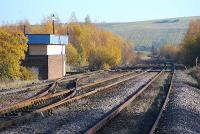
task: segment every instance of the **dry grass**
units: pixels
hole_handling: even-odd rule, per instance
[[[194,67],[188,70],[188,72],[191,76],[197,80],[199,88],[200,86],[200,66],[196,67]]]
[[[21,80],[18,80],[14,81],[0,81],[0,90],[4,90],[16,88],[20,88],[24,87],[28,85],[32,85],[30,84],[39,82],[39,80],[27,80],[25,81]]]

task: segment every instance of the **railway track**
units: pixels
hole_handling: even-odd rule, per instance
[[[13,92],[1,92],[0,95],[1,99],[0,101],[1,103],[0,108],[1,108],[0,111],[6,107],[7,107],[10,105],[17,104],[17,103],[29,100],[38,98],[48,94],[51,94],[57,92],[63,91],[63,89],[73,87],[75,87],[75,81],[79,78],[84,79],[84,78],[93,76],[101,74],[106,74],[108,75],[110,73],[103,71],[95,71],[93,72],[87,73],[64,77],[60,79],[55,80],[54,82],[50,82],[44,83],[37,85],[31,87],[33,88],[26,88],[26,90],[22,89],[23,90],[16,90],[18,91],[13,90]]]
[[[173,67],[173,71],[169,86],[169,88],[167,92],[167,94],[165,98],[162,106],[159,112],[153,125],[151,128],[150,132],[149,133],[149,134],[153,134],[155,130],[158,125],[160,119],[164,110],[167,105],[167,104],[169,97],[170,93],[172,89],[174,76],[174,71],[175,71]]]
[[[52,103],[52,107],[45,108],[35,111],[34,112],[23,117],[21,117],[21,120],[14,120],[20,122],[25,121],[24,119],[28,120],[33,119],[32,121],[21,126],[19,126],[13,131],[20,133],[21,130],[25,130],[21,128],[27,128],[26,132],[45,133],[56,131],[58,131],[56,129],[61,127],[65,123],[68,128],[63,130],[69,130],[68,133],[73,133],[73,130],[70,130],[71,126],[75,130],[76,133],[81,130],[77,130],[85,127],[83,127],[79,126],[82,124],[83,126],[83,124],[87,125],[87,123],[91,123],[90,120],[96,120],[91,118],[98,116],[97,117],[102,114],[101,111],[93,113],[92,111],[96,111],[98,107],[105,107],[108,111],[107,106],[103,106],[101,103],[107,104],[113,107],[118,105],[118,99],[113,100],[112,106],[109,104],[109,100],[112,100],[112,98],[116,96],[117,98],[121,96],[123,98],[119,98],[121,99],[125,98],[128,95],[136,91],[138,87],[143,85],[147,81],[156,74],[157,74],[157,72],[149,73],[150,72],[146,73],[142,72],[144,73],[140,75],[138,74],[134,74],[129,77],[125,77],[123,80],[121,79],[111,85],[106,85],[103,89],[103,87],[98,88],[98,91],[91,91],[86,94],[76,96],[63,102],[57,103],[57,105],[53,104]],[[81,103],[85,103],[85,100],[91,100],[89,104],[86,105]],[[77,122],[75,121],[80,121],[80,125],[73,125],[73,122]],[[52,113],[53,111],[53,116],[50,116],[46,117],[46,116],[49,112]],[[6,132],[12,132],[12,127],[11,129],[7,129]],[[76,115],[77,112],[81,114],[83,116],[77,115]],[[100,98],[102,99],[102,97],[106,99],[104,100],[99,100]],[[81,124],[82,121],[86,122],[85,123]],[[77,127],[79,129],[76,129],[73,127]],[[41,116],[41,115],[45,116],[45,118]],[[86,107],[90,109],[85,109]],[[67,106],[68,107],[63,107],[63,106]],[[134,84],[134,88],[132,87]],[[95,107],[92,105],[96,105]],[[65,111],[61,111],[65,109]],[[64,132],[62,133],[66,133],[68,132]],[[132,83],[132,85],[129,84]],[[93,114],[90,113],[92,112]]]
[[[3,115],[16,115],[16,112],[21,111],[19,112],[23,112],[23,110],[29,109],[30,106],[37,105],[40,103],[44,103],[45,99],[47,101],[49,101],[49,99],[54,98],[52,99],[59,98],[64,98],[65,95],[70,93],[70,89],[67,89],[67,91],[62,91],[57,93],[51,94],[56,90],[59,81],[54,82],[56,83],[52,83],[50,87],[46,91],[42,92],[37,95],[26,100],[20,102],[11,106],[0,110],[0,118]],[[77,89],[76,90],[81,90],[90,88],[95,86],[96,88],[99,85],[106,84],[107,82],[115,80],[129,75],[133,73],[132,72],[130,73],[126,73],[118,75],[116,75],[113,77],[108,78],[103,80],[81,86]],[[77,88],[77,83],[84,78],[85,78],[85,76],[75,80],[77,81],[73,84],[75,89],[76,88]]]
[[[41,83],[37,83],[33,85],[30,85],[26,87],[13,89],[9,90],[0,90],[0,95],[12,94],[21,93],[33,90],[40,89],[47,90],[49,87],[50,86],[56,81],[60,81],[58,82],[62,83],[72,80],[82,77],[93,75],[99,73],[104,72],[103,70],[100,70],[96,71],[90,72],[78,74],[65,76],[61,78],[55,80],[45,81]]]
[[[2,129],[17,123],[28,119],[36,114],[38,115],[38,113],[43,115],[47,112],[48,114],[51,113],[52,109],[66,104],[70,102],[95,93],[100,91],[118,84],[123,82],[124,81],[129,80],[127,79],[126,79],[122,81],[115,82],[115,83],[108,86],[103,86],[102,88],[103,83],[105,85],[109,82],[116,81],[125,77],[133,78],[134,77],[128,77],[134,74],[133,72],[125,72],[125,73],[114,76],[113,77],[102,80],[96,82],[81,86],[75,90],[68,90],[52,94],[43,94],[39,96],[36,96],[27,100],[23,101],[5,109],[1,109],[0,112],[0,118],[5,120],[0,122],[0,129]],[[58,83],[56,82],[51,86],[51,90],[50,91],[54,90]],[[73,97],[77,92],[78,90],[81,91],[84,89],[84,93],[80,93],[74,97]],[[140,75],[147,72],[142,72],[144,73],[137,74]],[[138,75],[134,75],[135,78]],[[91,89],[87,91],[85,89]],[[96,88],[99,86],[101,88]],[[76,80],[79,81],[80,79]],[[90,88],[94,87],[93,88],[93,89]],[[77,82],[76,85],[77,87]]]
[[[113,109],[103,118],[94,124],[84,132],[85,134],[102,133],[129,133],[146,133],[145,126],[143,126],[145,121],[143,122],[139,125],[141,130],[138,131],[140,132],[137,132],[137,125],[135,125],[136,123],[132,121],[135,118],[136,121],[138,117],[139,119],[138,115],[136,116],[130,114],[130,110],[128,113],[125,109],[132,104],[134,107],[135,105],[133,104],[142,99],[145,91],[147,95],[148,93],[149,95],[150,91],[148,88],[152,88],[152,83],[153,83],[161,77],[161,75],[165,72],[164,70],[168,68],[168,69],[167,73],[171,73],[169,71],[169,67],[167,67],[161,71],[144,86],[135,93],[128,97],[122,104],[117,107]],[[172,87],[172,82],[174,73],[172,70],[172,74],[166,79],[170,82],[164,86],[168,88],[168,89],[164,98],[164,100],[160,108],[161,109],[157,109],[157,113],[153,116],[157,116],[153,119],[153,124],[150,125],[150,128],[147,129],[147,133],[152,134],[153,134],[156,127],[162,114],[163,110],[165,107],[166,106],[170,91],[171,91]],[[138,110],[139,109],[133,109],[135,110],[134,112]],[[160,94],[161,97],[164,94]],[[132,129],[133,131],[128,131]],[[151,91],[155,92],[154,90]],[[146,117],[149,118],[151,117]],[[125,123],[127,124],[122,124]],[[138,97],[138,101],[137,99]]]

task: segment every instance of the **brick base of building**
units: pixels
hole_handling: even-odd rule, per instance
[[[63,76],[64,76],[65,72],[64,69],[65,71],[65,55],[27,55],[25,59],[22,64],[23,65],[32,68],[36,68],[37,71],[38,69],[38,78],[41,79],[54,79],[59,78]]]

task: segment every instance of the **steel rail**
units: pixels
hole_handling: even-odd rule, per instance
[[[0,109],[0,115],[10,112],[12,112],[18,109],[20,109],[41,101],[43,101],[54,97],[59,96],[66,94],[70,92],[70,90],[64,91],[57,93],[53,93],[57,87],[58,86],[58,82],[68,81],[75,80],[84,79],[82,78],[89,77],[87,76],[95,73],[101,72],[103,71],[95,71],[93,72],[81,74],[82,77],[78,79],[76,78],[66,78],[68,79],[63,78],[63,77],[56,80],[56,81],[49,84],[47,85],[51,85],[48,88],[29,98],[22,101],[16,103],[8,107]],[[78,75],[80,76],[80,74]]]
[[[166,96],[163,104],[162,107],[159,112],[154,123],[149,132],[149,134],[153,134],[158,124],[163,112],[167,105],[169,98],[169,96],[171,92],[173,87],[174,74],[175,72],[173,68],[172,77],[170,81],[170,87],[169,88]]]
[[[104,80],[100,80],[96,82],[87,84],[79,87],[80,90],[83,89],[89,88],[93,86],[97,86],[96,85],[111,81],[115,79],[120,79],[118,78],[126,77],[126,76],[134,74],[136,72],[127,72],[125,73],[116,75],[109,78],[105,78]]]
[[[70,102],[83,98],[96,93],[102,91],[106,89],[108,89],[112,87],[120,84],[127,81],[132,79],[138,76],[143,75],[143,74],[149,72],[147,71],[137,74],[125,79],[119,81],[105,86],[97,88],[93,90],[78,96],[76,96],[70,99],[66,100],[62,100],[58,102],[43,108],[35,111],[35,112],[39,113],[44,112],[51,109],[55,108],[61,105],[63,105]]]
[[[165,68],[163,68],[159,73],[144,85],[143,85],[141,89],[139,89],[134,93],[130,96],[129,96],[127,100],[116,108],[106,116],[104,116],[106,117],[102,119],[93,126],[87,130],[86,130],[85,134],[92,134],[96,132],[101,128],[107,123],[115,117],[125,108],[134,100],[146,89],[150,86],[149,85],[153,84],[151,83],[153,82],[163,73]]]
[[[61,106],[66,105],[69,103],[74,101],[88,96],[98,92],[102,91],[106,89],[108,89],[112,87],[127,81],[136,77],[142,75],[147,72],[149,71],[146,71],[132,76],[130,76],[127,78],[111,84],[103,87],[100,87],[84,94],[70,98],[67,98],[52,104],[42,108],[34,111],[25,115],[21,116],[18,117],[12,120],[9,120],[1,123],[0,126],[0,130],[7,127],[20,122],[23,122],[30,119],[30,118],[35,116],[40,115],[44,116],[45,111],[46,112],[50,112],[53,109]],[[75,91],[72,93],[75,94]]]
[[[59,96],[66,94],[70,92],[70,90],[64,91],[57,93],[51,94],[47,94],[50,92],[48,91],[53,91],[57,86],[58,83],[56,82],[54,83],[50,86],[49,90],[42,93],[38,95],[28,99],[22,101],[8,107],[1,109],[0,110],[0,115],[14,111],[18,109],[20,109],[26,107],[30,105],[32,105],[38,102],[46,100],[54,97]],[[124,76],[132,74],[133,73],[130,73],[126,74],[121,74],[104,80],[96,82],[81,86],[82,87],[77,87],[77,85],[78,81],[79,81],[84,78],[88,76],[84,76],[78,79],[76,79],[76,85],[75,89],[77,90],[78,89],[80,90],[92,87],[92,86],[96,86],[98,84],[103,83],[109,80],[110,81],[117,78],[124,77]]]
[[[67,81],[73,80],[79,77],[81,77],[85,75],[91,75],[97,73],[103,72],[103,70],[99,70],[97,71],[96,71],[84,73],[73,75],[67,76],[61,77],[63,78],[56,79],[52,81],[46,81],[42,83],[37,83],[37,85],[31,85],[27,87],[17,88],[11,91],[12,90],[4,91],[0,91],[0,95],[12,94],[17,93],[24,92],[31,89],[36,89],[48,86],[52,84],[56,81],[64,82]],[[44,91],[46,91],[45,89]],[[41,92],[43,92],[42,90]],[[31,96],[30,98],[32,98]]]

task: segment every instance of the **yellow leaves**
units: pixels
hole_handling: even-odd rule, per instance
[[[69,42],[75,47],[79,54],[81,59],[81,65],[87,65],[89,62],[89,66],[94,69],[104,68],[113,67],[120,65],[122,62],[122,58],[123,56],[123,60],[127,60],[130,61],[130,57],[131,59],[133,54],[133,50],[130,44],[129,44],[120,37],[112,33],[98,28],[92,24],[88,23],[86,24],[72,23],[68,25],[69,33]],[[127,54],[131,57],[124,56],[121,54]],[[126,53],[122,52],[126,49]]]
[[[0,29],[0,78],[15,79],[19,79],[20,75],[20,63],[23,58],[24,60],[25,54],[26,49],[27,51],[27,40],[25,36],[21,33],[15,32],[7,32],[4,30]]]
[[[30,32],[34,34],[52,34],[53,32],[53,26],[52,21],[50,16],[49,16],[45,18],[44,18],[42,22],[42,25],[36,25],[32,26],[31,31]]]
[[[199,54],[200,46],[200,20],[194,20],[196,21],[191,21],[189,25],[189,27],[186,35],[183,41],[180,45],[179,58],[181,61],[182,62],[187,65],[195,65],[196,63],[197,56],[198,57],[200,57],[200,52]]]
[[[31,69],[21,66],[20,69],[21,75],[20,73],[20,78],[23,80],[33,80],[37,77],[35,73],[32,71],[31,70]]]
[[[113,57],[112,65],[110,66],[116,66],[121,64],[121,60],[122,56],[121,53],[121,49],[117,46],[113,44],[114,45],[109,45],[106,47],[105,48],[106,50],[105,51],[109,52],[110,56]]]
[[[66,47],[66,63],[72,65],[77,65],[79,56],[77,50],[70,44],[69,43]]]
[[[162,46],[160,49],[160,54],[163,58],[164,57],[168,59],[171,59],[176,60],[177,57],[179,52],[179,48],[175,46],[167,44],[167,45]]]
[[[104,69],[106,67],[107,70],[109,65],[109,67],[114,67],[118,65],[120,65],[121,60],[121,56],[120,49],[115,46],[113,46],[109,48],[108,48],[101,46],[102,47],[98,47],[91,51],[90,55],[89,56],[89,67],[92,69]]]
[[[53,32],[53,27],[51,19],[47,19],[45,25],[45,29],[46,33],[52,34]]]
[[[166,45],[161,47],[160,50],[160,55],[166,58],[176,60],[179,62],[183,63],[186,65],[195,65],[197,57],[200,57],[200,52],[199,54],[200,46],[200,20],[195,20],[197,21],[191,21],[191,24],[190,22],[189,27],[186,35],[183,41],[178,47],[171,45]]]
[[[186,39],[195,39],[198,35],[199,33],[200,35],[200,20],[194,20],[190,22],[188,31],[187,32],[185,40]]]
[[[20,69],[19,61],[15,60],[15,58],[12,54],[8,53],[5,55],[0,55],[0,79],[19,79],[20,75],[20,74],[19,67]]]

